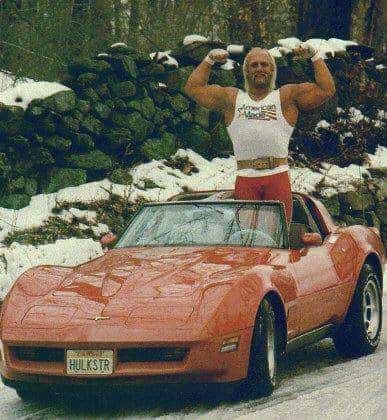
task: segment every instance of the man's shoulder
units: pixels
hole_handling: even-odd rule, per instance
[[[281,99],[291,99],[291,98],[294,94],[295,90],[296,91],[298,84],[287,84],[280,87],[279,90],[281,97]]]

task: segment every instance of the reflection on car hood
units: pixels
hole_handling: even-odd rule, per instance
[[[229,291],[234,281],[240,279],[242,275],[258,265],[272,264],[279,251],[266,249],[235,247],[210,247],[206,248],[180,247],[169,248],[154,247],[150,248],[132,248],[112,250],[95,260],[77,267],[65,276],[60,285],[43,296],[36,298],[32,306],[25,308],[21,321],[23,326],[36,328],[54,326],[58,328],[79,323],[97,316],[120,319],[128,325],[165,320],[184,324],[201,304],[206,293],[210,290],[218,302],[224,294]],[[218,291],[214,294],[214,286]]]

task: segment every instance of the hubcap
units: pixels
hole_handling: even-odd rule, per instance
[[[364,289],[363,300],[363,318],[364,326],[368,337],[371,341],[377,336],[380,324],[380,303],[378,289],[374,279],[370,278]]]
[[[268,324],[267,339],[267,359],[268,367],[270,378],[273,378],[275,373],[275,342],[274,323],[272,319],[271,318]]]

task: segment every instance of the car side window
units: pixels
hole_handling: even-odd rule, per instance
[[[307,209],[309,215],[313,222],[314,222],[315,228],[314,232],[315,232],[319,233],[322,237],[323,238],[325,237],[324,230],[321,225],[319,218],[317,216],[317,210],[314,204],[311,200],[306,199],[305,202]]]

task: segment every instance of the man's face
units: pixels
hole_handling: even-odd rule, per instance
[[[270,82],[273,72],[273,66],[267,52],[263,50],[257,50],[250,53],[247,59],[246,76],[249,86],[252,87],[267,88],[270,86]]]

